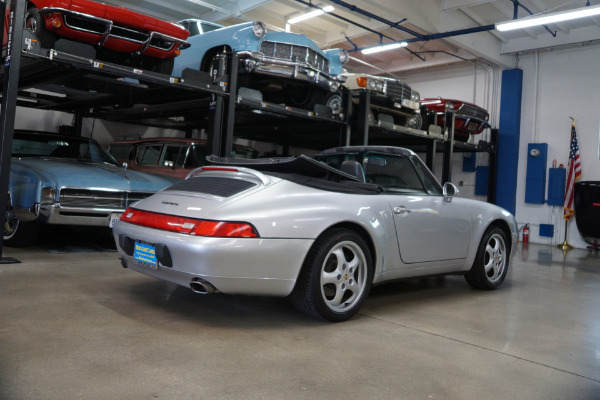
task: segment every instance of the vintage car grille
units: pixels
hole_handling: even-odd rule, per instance
[[[67,26],[73,29],[102,35],[106,34],[109,28],[106,22],[95,20],[77,15],[78,14],[64,14],[64,21]],[[149,33],[131,29],[121,26],[113,25],[110,29],[110,36],[120,38],[132,42],[142,44],[146,43],[150,37]],[[150,41],[150,46],[167,51],[173,47],[174,43],[160,38],[152,38]]]
[[[223,197],[230,197],[255,186],[255,183],[237,179],[209,177],[198,177],[182,181],[171,186],[165,190],[172,191],[182,191],[200,193]]]
[[[260,51],[267,57],[279,59],[299,63],[305,63],[314,68],[322,72],[329,73],[329,61],[317,52],[305,46],[269,41],[263,41],[261,44]]]
[[[137,201],[148,197],[155,193],[147,192],[129,192],[109,191],[82,189],[63,188],[60,192],[60,202],[62,207],[85,208],[99,208],[120,210],[124,210],[130,205]]]
[[[404,83],[399,81],[392,82],[388,80],[387,85],[387,91],[388,95],[394,99],[411,99],[411,87]]]
[[[474,117],[479,119],[485,121],[487,120],[488,114],[485,110],[479,107],[470,105],[468,104],[464,104],[459,108],[458,112],[459,114],[471,117]]]

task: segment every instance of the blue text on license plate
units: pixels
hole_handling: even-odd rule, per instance
[[[156,266],[157,265],[156,252],[155,248],[153,245],[137,242],[135,242],[134,255],[134,259],[141,262]]]

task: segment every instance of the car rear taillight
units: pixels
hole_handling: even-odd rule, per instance
[[[164,214],[129,208],[122,215],[120,220],[129,223],[146,227],[197,236],[222,237],[232,237],[259,238],[257,230],[251,224],[243,222],[230,222],[195,219]]]

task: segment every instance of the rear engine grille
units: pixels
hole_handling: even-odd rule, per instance
[[[396,100],[405,99],[411,100],[411,87],[404,83],[399,81],[392,82],[388,80],[387,85],[387,92],[389,96]]]
[[[237,179],[209,177],[197,177],[195,178],[191,178],[175,184],[166,189],[166,191],[180,191],[200,193],[227,198],[235,195],[253,187],[257,185],[254,183]]]
[[[488,112],[483,109],[479,107],[466,104],[464,104],[459,108],[458,113],[466,116],[473,117],[477,118],[481,120],[486,121],[488,117]]]
[[[62,207],[85,208],[101,208],[119,210],[123,210],[135,202],[154,194],[146,192],[117,192],[96,190],[63,188],[60,192],[60,202]]]
[[[299,63],[305,63],[315,69],[325,73],[329,73],[329,61],[316,51],[305,46],[269,41],[262,41],[260,51],[267,57],[274,58]]]

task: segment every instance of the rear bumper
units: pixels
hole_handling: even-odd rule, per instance
[[[198,279],[209,283],[219,292],[227,294],[278,296],[288,296],[293,289],[306,255],[313,242],[311,239],[218,238],[200,237],[172,233],[136,226],[119,221],[112,230],[117,247],[123,262],[128,268],[147,275],[183,286],[190,287],[191,282]],[[158,261],[156,267],[136,261],[133,255],[133,246],[136,241],[153,245],[157,248],[162,247],[168,254],[166,265]]]
[[[345,82],[345,78],[331,76],[310,66],[308,64],[266,57],[261,52],[238,52],[237,54],[244,72],[248,72],[261,74],[278,77],[283,77],[295,80],[307,82],[318,86],[325,90],[333,92],[337,91],[340,87],[341,83]]]

